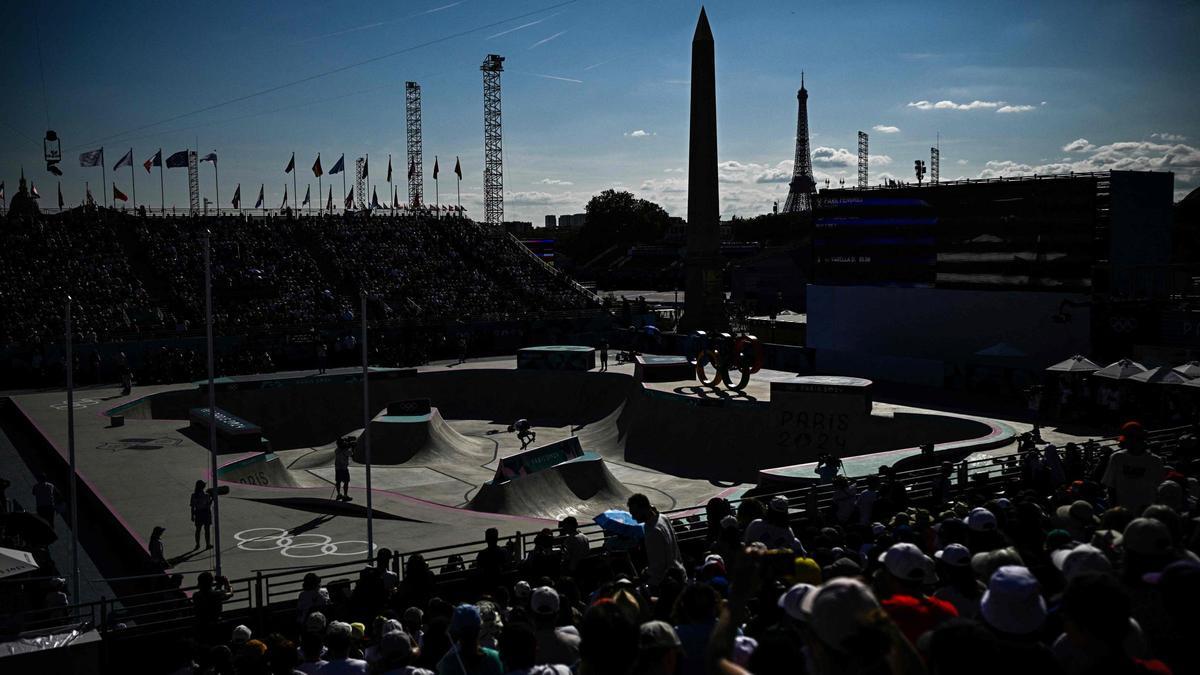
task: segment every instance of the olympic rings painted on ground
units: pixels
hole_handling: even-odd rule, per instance
[[[348,540],[335,542],[327,535],[313,533],[291,534],[283,528],[259,527],[240,531],[234,535],[238,548],[247,551],[265,551],[278,550],[282,556],[293,558],[315,558],[329,555],[340,556],[361,556],[367,554],[367,542],[363,540]],[[362,546],[349,551],[342,550],[341,545],[358,544]],[[252,536],[255,532],[262,532],[262,535]]]
[[[89,398],[82,398],[73,400],[73,408],[77,410],[101,404],[101,401]],[[66,410],[68,406],[67,401],[65,400],[56,404],[51,404],[50,407],[59,410]]]

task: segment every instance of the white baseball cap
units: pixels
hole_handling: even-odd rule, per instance
[[[915,545],[904,541],[893,545],[886,551],[879,556],[878,560],[892,575],[905,580],[929,583],[936,581],[933,561]]]
[[[808,583],[797,583],[779,597],[777,604],[791,618],[800,621],[808,621],[809,613],[804,604],[807,597],[811,608],[811,601],[818,587]]]
[[[558,594],[553,588],[546,586],[541,586],[532,591],[530,606],[533,612],[539,614],[555,614],[559,611],[560,599]]]
[[[966,567],[970,565],[971,559],[971,554],[967,547],[961,544],[953,543],[934,553],[934,557],[938,560],[952,567]]]

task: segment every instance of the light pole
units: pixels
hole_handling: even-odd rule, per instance
[[[79,531],[78,527],[77,484],[74,419],[73,384],[73,352],[71,311],[72,307],[72,298],[68,295],[66,299],[65,324],[65,343],[67,390],[68,446],[70,476],[69,480],[70,524],[72,531],[71,565],[72,577],[72,598],[75,603],[80,603],[78,551]]]
[[[372,559],[374,550],[373,532],[372,486],[371,477],[371,454],[369,426],[371,418],[369,399],[368,340],[367,311],[367,294],[364,290],[360,295],[362,372],[363,400],[363,431],[361,437],[365,467],[367,523],[367,555],[368,561]]]
[[[211,270],[211,230],[206,230],[204,242],[204,257],[205,277],[207,356],[209,417],[209,435],[211,482],[210,489],[213,500],[213,526],[215,538],[214,553],[214,574],[221,577],[221,548],[217,465],[216,418],[215,395],[212,297]]]

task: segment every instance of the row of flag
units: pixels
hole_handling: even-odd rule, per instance
[[[324,175],[321,163],[320,152],[317,157],[312,167],[312,171],[315,177],[320,177]],[[344,153],[329,171],[330,176],[344,171]],[[295,170],[295,154],[293,153],[283,173],[288,174]],[[393,179],[393,171],[390,155],[388,160],[386,181],[390,183]],[[454,171],[460,181],[463,177],[460,160],[457,156]],[[433,172],[433,179],[438,180],[440,170],[436,156]],[[415,162],[410,162],[408,170],[408,177],[412,178],[416,172]],[[369,175],[368,159],[364,157],[364,175]]]
[[[458,213],[466,212],[463,207],[450,205],[432,206],[427,205],[413,209],[399,201],[398,193],[394,192],[391,206],[386,206],[379,201],[377,191],[372,190],[371,209],[411,210],[423,212],[432,211],[438,211]],[[254,208],[264,208],[265,200],[265,184],[260,184],[260,188]],[[344,199],[344,207],[348,209],[352,208],[355,198],[353,186]],[[241,208],[240,182],[236,188],[231,204],[235,208]],[[300,206],[309,206],[311,202],[311,186],[306,186],[306,192]],[[332,185],[329,190],[326,209],[333,210],[333,190]],[[285,183],[283,198],[280,210],[286,209],[288,201],[288,191]]]

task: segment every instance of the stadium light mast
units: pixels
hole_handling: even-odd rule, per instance
[[[361,333],[362,331],[361,346],[363,393],[363,430],[360,440],[363,445],[363,455],[365,466],[367,524],[367,560],[371,560],[374,552],[371,468],[372,467],[369,426],[371,418],[369,402],[368,336],[367,309],[367,293],[363,290],[360,294]]]
[[[504,216],[502,136],[501,117],[501,74],[505,58],[495,54],[489,54],[480,67],[483,74],[484,94],[484,141],[485,159],[484,180],[485,222],[490,225],[501,226]]]
[[[204,246],[205,289],[206,299],[206,331],[207,353],[210,462],[211,479],[210,492],[212,496],[214,542],[214,574],[218,577],[222,575],[218,480],[217,467],[216,408],[215,403],[213,323],[211,270],[211,230],[205,230]]]
[[[70,502],[70,524],[72,531],[71,556],[72,590],[72,598],[75,603],[80,603],[80,585],[78,555],[79,530],[78,524],[77,474],[75,443],[73,381],[73,369],[72,318],[71,314],[72,298],[69,294],[66,298],[65,319],[65,346],[67,393],[66,403],[68,423],[68,450],[70,470],[69,496]]]
[[[406,131],[408,170],[408,202],[410,207],[414,209],[421,208],[423,201],[423,176],[421,100],[421,87],[417,82],[410,81],[406,83]]]

